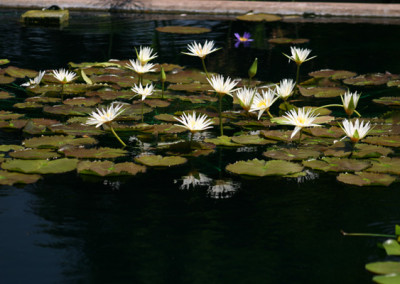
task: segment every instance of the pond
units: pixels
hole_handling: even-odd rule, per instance
[[[304,177],[253,177],[236,175],[226,170],[226,166],[239,160],[268,159],[261,154],[270,146],[249,146],[237,147],[216,146],[210,155],[188,158],[188,162],[182,166],[163,168],[147,168],[146,172],[132,177],[96,177],[71,171],[63,174],[47,174],[34,184],[0,187],[0,223],[3,228],[0,233],[0,277],[4,283],[290,283],[370,283],[372,276],[364,267],[366,263],[388,259],[376,243],[385,239],[344,237],[340,232],[370,232],[391,234],[400,220],[399,212],[400,194],[396,183],[386,187],[375,186],[360,187],[341,183],[336,178],[339,173],[310,170]],[[2,10],[0,14],[0,58],[10,59],[9,65],[36,70],[67,68],[69,62],[104,62],[110,59],[126,60],[135,58],[134,46],[152,46],[159,55],[155,62],[175,64],[189,68],[203,69],[200,59],[182,54],[190,42],[212,40],[222,49],[206,57],[207,70],[227,76],[247,78],[247,72],[254,59],[258,57],[258,72],[254,79],[268,83],[296,77],[296,66],[281,54],[290,52],[290,45],[269,43],[269,39],[279,37],[310,40],[300,46],[310,48],[317,57],[301,65],[301,82],[310,79],[308,73],[323,69],[346,70],[361,74],[373,73],[400,74],[399,27],[395,21],[364,19],[337,19],[334,23],[319,19],[291,19],[270,23],[241,22],[231,18],[189,15],[162,15],[85,13],[73,12],[66,27],[23,26],[19,22],[20,10]],[[373,103],[373,98],[398,96],[398,88],[385,86],[348,87],[363,93],[357,110],[369,119],[387,112],[389,118],[398,118],[395,109]],[[133,160],[141,151],[156,152],[155,145],[168,144],[170,138],[121,132],[121,138],[128,142],[129,160]],[[28,117],[41,117],[41,110],[14,109],[13,104],[24,101],[26,93],[18,87],[26,79],[20,79],[12,84],[0,85],[2,91],[15,94],[17,98],[2,100],[2,110],[21,112]],[[154,28],[172,25],[196,26],[210,28],[212,32],[196,35],[158,33]],[[3,129],[0,133],[0,145],[19,144],[34,136],[20,130]],[[340,96],[316,102],[315,98],[296,99],[293,104],[324,105],[328,103],[340,103]],[[255,40],[248,45],[235,46],[234,35],[236,33],[250,32]],[[97,137],[102,147],[120,147],[110,134]],[[196,104],[183,102],[179,109],[175,106],[158,110],[159,114],[189,109]],[[227,135],[237,135],[249,129],[227,126]],[[201,139],[217,137],[217,130],[203,133]],[[333,115],[345,117],[344,110],[332,107]],[[146,122],[153,123],[152,115],[146,114]],[[393,146],[392,158],[398,156],[398,150]],[[276,115],[280,109],[275,108],[270,111]]]

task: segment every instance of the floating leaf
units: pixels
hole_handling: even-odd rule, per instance
[[[343,159],[337,158],[324,157],[320,160],[303,161],[303,165],[312,169],[321,170],[325,172],[350,172],[361,171],[369,167],[372,164],[368,161],[351,159],[341,158]]]
[[[381,275],[373,277],[373,281],[380,284],[399,284],[400,282],[400,274],[389,274],[385,275]]]
[[[0,122],[0,128],[3,129],[20,129],[24,127],[26,125],[27,121],[28,120],[21,119],[19,120],[1,121]]]
[[[93,85],[93,83],[91,79],[87,76],[83,69],[80,70],[82,79],[88,84],[91,85]]]
[[[152,125],[151,128],[143,129],[142,132],[147,133],[159,134],[163,134],[170,133],[168,134],[177,133],[181,133],[187,131],[187,129],[178,125],[172,124],[161,124],[157,125]]]
[[[85,116],[91,113],[92,109],[90,108],[78,106],[62,105],[56,105],[54,106],[46,106],[43,108],[43,112],[50,114],[58,115],[71,116]]]
[[[382,156],[386,156],[394,152],[389,148],[359,143],[356,144],[354,151],[352,151],[352,146],[344,142],[337,142],[327,148],[324,152],[325,156],[344,157],[348,157],[353,152],[352,157],[355,158],[378,158]]]
[[[64,100],[63,102],[64,104],[74,106],[83,106],[87,107],[96,105],[100,103],[101,101],[102,100],[98,97],[92,97],[88,98],[84,97],[73,97],[75,98]]]
[[[225,169],[230,172],[242,175],[256,176],[260,177],[267,176],[283,176],[303,171],[303,166],[298,164],[286,161],[278,160],[273,160],[269,161],[254,159],[252,160],[235,162],[234,164],[228,164]]]
[[[318,137],[323,137],[338,138],[344,136],[344,132],[343,131],[340,127],[333,126],[329,128],[322,127],[318,127],[306,128],[303,130],[304,132],[312,135]]]
[[[248,14],[235,17],[239,20],[245,21],[260,22],[270,22],[281,21],[282,19],[282,17],[272,14],[254,14],[250,13]]]
[[[68,145],[74,146],[87,145],[92,145],[98,143],[95,139],[90,137],[86,138],[77,138],[73,136],[66,136],[60,135],[58,136],[46,136],[30,138],[23,141],[23,145],[29,148],[49,148],[56,149]]]
[[[279,149],[272,149],[267,151],[262,154],[265,156],[274,159],[283,160],[287,160],[292,161],[290,160],[299,161],[304,160],[312,158],[318,158],[321,154],[321,152],[310,149],[305,148],[295,149],[294,148],[290,149],[281,148]]]
[[[306,88],[299,86],[299,90],[302,95],[306,97],[325,98],[339,97],[339,96],[343,95],[346,91],[347,90],[341,88],[335,87],[314,87]]]
[[[400,106],[400,98],[398,97],[380,97],[382,98],[374,99],[373,100],[374,103],[385,105],[388,106]]]
[[[101,135],[105,133],[104,131],[98,128],[97,128],[93,125],[88,125],[80,123],[73,123],[69,124],[57,124],[49,126],[48,129],[52,132],[58,134],[63,134],[77,136],[83,136],[87,135],[90,136],[97,135]],[[86,118],[85,123],[87,120]]]
[[[170,104],[168,101],[156,99],[149,99],[144,101],[146,105],[147,105],[153,108],[158,107],[162,108],[164,107],[168,107]]]
[[[175,118],[176,116],[168,114],[158,114],[160,115],[156,115],[153,117],[161,121],[172,122],[177,122],[177,120]]]
[[[385,157],[381,158],[372,160],[372,166],[366,171],[371,172],[384,173],[400,175],[400,158],[392,158]]]
[[[102,90],[98,91],[94,91],[88,92],[85,95],[88,97],[99,97],[102,99],[100,100],[108,101],[112,101],[122,99],[127,99],[127,100],[131,99],[134,95],[134,93],[130,90],[124,90],[120,91],[112,90]]]
[[[25,148],[24,147],[20,145],[0,145],[0,152],[8,152],[13,150],[14,151],[20,150]]]
[[[231,137],[231,141],[238,144],[245,145],[260,145],[273,144],[277,143],[277,141],[269,140],[263,138],[257,135],[239,135],[241,136],[237,136]]]
[[[30,119],[28,121],[23,129],[23,132],[30,134],[43,134],[48,130],[47,127],[54,124],[60,124],[60,122],[56,120],[46,119]]]
[[[366,264],[365,268],[369,271],[373,273],[380,274],[385,274],[400,273],[400,262],[388,261],[384,261],[386,262],[378,262],[370,263]]]
[[[283,37],[279,38],[273,38],[268,40],[269,43],[276,44],[301,44],[309,42],[309,39],[302,39],[304,38],[295,39]]]
[[[28,77],[32,78],[36,76],[37,76],[38,72],[33,70],[23,69],[17,67],[11,66],[10,66],[5,69],[5,73],[12,77],[17,78],[23,78]]]
[[[194,83],[190,83],[188,84],[172,84],[168,86],[168,89],[176,91],[195,92],[201,92],[210,91],[210,85],[208,84]]]
[[[51,159],[58,158],[61,156],[57,153],[50,149],[22,149],[24,150],[13,151],[15,152],[10,152],[9,155],[14,158],[23,159],[33,160],[36,159]]]
[[[115,62],[110,62],[110,61],[108,62],[89,62],[77,63],[69,62],[68,65],[72,68],[81,68],[98,67],[121,67],[120,64],[119,64]]]
[[[160,155],[144,155],[135,158],[135,161],[150,167],[166,167],[175,166],[183,164],[187,162],[187,159],[182,157],[176,156],[168,156],[164,157]]]
[[[13,105],[14,108],[23,109],[39,109],[43,107],[43,105],[39,103],[33,102],[26,102],[22,103],[17,103]]]
[[[32,174],[25,174],[12,172],[4,171],[0,170],[0,185],[5,185],[24,184],[28,184],[37,182],[41,177],[40,175]]]
[[[360,75],[356,77],[346,79],[343,81],[345,84],[359,86],[373,86],[386,84],[389,80],[393,78],[392,74],[388,74],[374,73],[376,74],[372,74]]]
[[[212,31],[208,28],[201,27],[181,26],[166,26],[162,27],[158,27],[155,29],[159,32],[169,33],[180,34],[199,34],[206,33]]]
[[[388,239],[382,244],[384,248],[386,251],[387,255],[400,255],[400,245],[397,241],[390,239]]]
[[[69,148],[62,151],[66,157],[81,158],[105,159],[110,158],[114,158],[126,156],[128,153],[128,151],[122,149],[105,147],[102,147],[98,148],[92,148],[88,149],[82,148]]]
[[[396,179],[395,177],[386,174],[382,174],[363,172],[356,172],[355,174],[345,173],[341,173],[337,178],[338,181],[348,184],[360,186],[388,186],[393,183]]]
[[[261,132],[260,130],[260,135],[264,136],[266,138],[274,140],[283,141],[290,141],[292,140],[290,137],[293,131],[275,130],[262,130]],[[293,140],[298,140],[299,138],[299,133],[297,133],[293,138]],[[306,139],[306,135],[302,135],[302,139]]]
[[[400,135],[387,136],[383,136],[382,135],[378,136],[367,136],[367,137],[363,139],[363,142],[371,144],[384,146],[395,147],[400,147]]]
[[[7,59],[0,59],[0,65],[4,65],[9,63],[11,62]]]
[[[9,111],[0,110],[0,120],[7,120],[16,119],[20,118],[24,116],[23,114],[13,113]]]
[[[61,98],[50,97],[34,96],[36,97],[31,97],[26,99],[25,101],[27,102],[38,103],[61,103]]]
[[[63,159],[49,160],[21,160],[17,159],[13,160],[9,160],[2,163],[2,168],[7,170],[12,171],[27,173],[50,174],[63,173],[75,170],[77,166],[78,161],[77,159],[73,159],[61,158]]]
[[[349,78],[354,77],[358,74],[350,71],[342,70],[334,70],[326,69],[324,70],[315,71],[310,73],[309,74],[309,75],[315,78],[330,78],[334,80],[340,80]]]
[[[14,95],[4,91],[0,91],[0,99],[8,99],[16,97]]]
[[[212,90],[212,88],[209,84],[207,80],[206,74],[202,71],[195,69],[191,69],[187,70],[184,70],[173,74],[169,74],[167,77],[167,81],[171,83],[175,83],[184,85],[189,84],[195,82],[193,87],[195,88],[197,84],[198,85],[204,84],[208,85],[208,90]]]
[[[120,163],[115,164],[110,161],[81,161],[78,165],[77,170],[79,174],[93,175],[100,176],[126,176],[126,175],[130,176],[146,172],[146,167],[141,165],[135,164],[130,162]]]
[[[216,144],[214,145],[221,146],[235,147],[244,146],[241,144],[237,144],[239,143],[232,142],[231,137],[226,136],[224,135],[225,136],[221,136],[214,138],[206,138],[204,141],[204,142],[209,143]]]
[[[101,75],[99,76],[91,76],[91,80],[95,83],[114,83],[124,88],[132,87],[133,85],[137,83],[137,79],[132,76],[126,76],[106,75]]]

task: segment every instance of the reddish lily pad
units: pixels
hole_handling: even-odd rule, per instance
[[[48,119],[42,119],[38,118],[40,119],[30,119],[26,124],[23,130],[23,132],[34,135],[37,134],[43,134],[47,132],[49,126],[55,124],[60,124],[60,122],[56,120]]]
[[[361,171],[369,167],[371,164],[369,161],[343,158],[344,159],[336,158],[324,157],[320,160],[303,161],[303,165],[312,169],[321,170],[325,172],[350,172]]]
[[[374,103],[385,105],[388,106],[400,106],[400,98],[398,97],[380,97],[382,98],[374,99],[373,100]]]
[[[283,176],[300,172],[303,170],[303,166],[299,164],[281,160],[274,160],[268,161],[262,160],[254,159],[252,160],[235,162],[234,164],[228,164],[225,169],[230,172],[242,175],[255,176],[261,177],[266,176]]]
[[[50,159],[59,158],[60,156],[61,155],[56,152],[55,152],[51,149],[25,149],[17,151],[11,152],[10,151],[9,155],[14,158],[23,159],[33,160],[36,159]]]
[[[97,128],[93,125],[88,125],[80,123],[72,123],[70,124],[57,124],[49,126],[48,127],[49,130],[54,133],[59,134],[63,134],[77,136],[83,136],[87,135],[91,136],[96,135],[101,135],[105,133],[104,131],[98,128]]]
[[[281,148],[279,149],[272,149],[267,151],[263,153],[263,155],[269,158],[281,160],[298,161],[305,160],[313,158],[313,159],[318,158],[321,154],[321,152],[310,149],[305,148],[293,149],[295,148],[289,149]]]
[[[5,171],[0,170],[0,185],[11,185],[9,186],[16,184],[29,184],[37,182],[41,177],[40,175],[32,174],[25,174],[13,172]]]
[[[346,91],[347,90],[341,88],[335,87],[314,87],[306,88],[299,86],[299,90],[302,95],[306,97],[325,98],[339,97],[339,96],[343,95]]]
[[[75,98],[64,100],[63,103],[67,105],[76,106],[83,106],[88,107],[96,105],[100,103],[101,101],[102,100],[98,97],[92,97],[88,98],[82,97],[75,97]]]
[[[366,170],[369,172],[383,173],[400,175],[400,158],[394,158],[382,157],[384,158],[374,159],[372,162],[372,166]]]
[[[395,135],[391,136],[368,136],[362,140],[366,143],[377,145],[392,147],[400,147],[400,135]]]
[[[164,157],[160,155],[144,155],[135,158],[135,161],[150,167],[168,167],[175,166],[183,164],[187,162],[187,159],[182,157],[176,156],[166,156]]]
[[[317,137],[323,137],[338,138],[344,136],[344,132],[343,131],[340,127],[333,126],[329,128],[321,127],[305,128],[304,131],[305,132]]]
[[[214,96],[206,95],[192,95],[190,96],[179,96],[178,99],[184,101],[189,101],[194,104],[196,103],[201,104],[203,104],[207,102],[214,102],[218,101],[218,98]]]
[[[352,152],[351,146],[343,142],[338,142],[327,148],[324,152],[325,156],[344,157],[348,157],[352,153],[352,158],[377,158],[388,155],[393,154],[393,150],[389,148],[382,147],[373,145],[363,144],[359,143],[355,145],[354,151]]]
[[[95,91],[87,92],[85,95],[88,97],[99,97],[102,99],[100,100],[108,101],[112,101],[122,99],[128,99],[126,100],[132,99],[132,98],[135,94],[130,90],[124,90],[120,91],[112,90],[98,90],[100,91]]]
[[[21,129],[26,125],[28,120],[22,119],[20,119],[18,120],[0,121],[0,128],[3,129],[12,129],[10,130],[17,129]]]
[[[337,180],[343,183],[360,186],[388,186],[392,184],[396,179],[395,177],[385,174],[381,174],[364,172],[357,172],[354,174],[346,173],[342,173],[337,176]]]
[[[310,76],[316,78],[330,78],[334,80],[341,80],[354,77],[358,74],[357,73],[349,71],[343,70],[336,70],[324,69],[326,70],[322,70],[316,71],[309,73]]]
[[[212,88],[209,84],[207,80],[206,74],[202,71],[195,69],[190,69],[188,70],[184,70],[173,74],[169,74],[167,78],[167,81],[171,83],[183,84],[189,84],[195,82],[199,85],[200,85],[200,83],[204,84],[208,84],[208,90],[212,90]]]
[[[276,44],[301,44],[309,42],[309,39],[300,38],[296,39],[290,38],[282,37],[280,38],[273,38],[268,40],[269,43]]]
[[[160,108],[167,107],[171,104],[168,101],[156,99],[148,99],[150,100],[145,100],[145,104],[153,108],[159,107]]]
[[[38,109],[43,107],[43,104],[38,103],[34,102],[26,102],[22,103],[17,103],[13,105],[14,108],[23,109]]]
[[[146,167],[141,165],[135,164],[130,162],[120,163],[113,163],[110,161],[81,161],[78,165],[77,170],[79,174],[92,175],[105,177],[103,176],[132,176],[137,174],[146,172]]]
[[[30,138],[23,141],[23,145],[29,148],[47,148],[56,149],[68,145],[74,146],[89,145],[93,145],[97,143],[95,139],[90,137],[84,138],[77,138],[72,136],[55,135],[57,136],[46,136]]]
[[[195,83],[183,84],[172,84],[168,86],[168,89],[176,91],[183,91],[191,93],[200,92],[211,91],[211,88],[209,84],[204,84],[193,82]]]
[[[273,144],[277,143],[277,141],[265,139],[261,137],[258,135],[241,135],[239,136],[235,136],[231,137],[231,141],[238,144],[245,145],[260,145]]]
[[[0,99],[8,99],[13,98],[16,96],[14,95],[4,91],[0,91]]]
[[[20,118],[24,116],[23,114],[14,113],[9,111],[0,110],[0,120],[9,120],[16,119]]]
[[[81,158],[103,159],[105,159],[114,158],[126,156],[128,153],[128,151],[122,149],[105,147],[102,147],[98,148],[92,148],[88,149],[84,148],[71,148],[65,149],[62,151],[66,157]]]
[[[260,135],[264,136],[265,138],[280,141],[285,141],[298,140],[300,136],[299,137],[299,133],[298,133],[291,139],[290,137],[293,131],[289,130],[288,131],[280,130],[262,130],[260,133]],[[302,135],[302,139],[306,139],[306,135]]]
[[[153,117],[161,121],[172,122],[177,122],[177,120],[175,118],[176,116],[168,114],[158,114],[160,115],[156,115]]]
[[[157,125],[152,125],[152,127],[147,129],[143,129],[142,132],[146,133],[161,134],[166,134],[181,133],[186,131],[188,130],[183,127],[175,124],[161,124]]]
[[[21,159],[8,160],[2,163],[2,168],[11,171],[26,173],[47,174],[52,174],[69,172],[75,170],[77,166],[78,160],[74,159],[61,158],[63,159],[49,160],[19,160]]]
[[[159,32],[167,33],[180,34],[199,34],[206,33],[212,31],[208,28],[201,27],[181,26],[166,26],[162,27],[158,27],[155,29]]]
[[[360,75],[356,77],[345,79],[343,82],[348,85],[361,86],[372,86],[383,85],[387,83],[390,80],[394,78],[394,75],[390,74],[374,73],[375,74],[370,74]]]
[[[46,106],[43,108],[43,112],[50,114],[58,115],[71,116],[85,116],[91,113],[94,110],[91,108],[78,106],[64,105],[56,105],[54,106]]]
[[[5,85],[10,84],[16,80],[15,78],[7,76],[1,75],[0,76],[0,85]]]
[[[48,103],[52,104],[57,103],[61,103],[61,98],[52,97],[48,97],[37,96],[33,97],[30,97],[25,100],[25,102],[40,103]]]
[[[132,76],[127,76],[121,77],[123,76],[109,75],[103,75],[99,76],[91,76],[90,78],[93,82],[94,83],[114,83],[124,88],[131,87],[135,84],[137,83],[137,79]]]
[[[262,14],[256,14],[250,13],[248,14],[235,17],[238,19],[238,20],[256,22],[271,22],[280,21],[283,19],[280,16],[272,14],[266,14],[260,13]]]

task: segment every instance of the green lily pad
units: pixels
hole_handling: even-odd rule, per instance
[[[321,154],[321,152],[310,149],[305,148],[295,149],[294,148],[290,149],[281,148],[279,149],[272,149],[267,151],[263,153],[263,155],[269,158],[281,160],[298,161],[310,159],[314,159],[318,158]]]
[[[88,145],[92,145],[97,144],[97,140],[93,138],[89,137],[85,138],[77,138],[73,136],[67,136],[60,135],[56,136],[46,136],[30,138],[23,141],[23,145],[29,148],[47,148],[56,149],[68,145],[75,146]]]
[[[110,62],[89,62],[77,63],[69,62],[68,65],[72,68],[83,68],[96,67],[100,67],[104,68],[109,67],[121,67],[120,64],[119,64],[115,62]],[[86,70],[85,71],[86,73]]]
[[[282,19],[282,17],[272,14],[254,14],[250,13],[248,14],[235,17],[238,19],[238,20],[256,22],[270,22],[281,21]]]
[[[237,147],[243,146],[242,144],[236,143],[232,141],[231,137],[227,136],[223,135],[225,136],[221,136],[214,138],[206,138],[204,141],[204,142],[209,143],[216,144],[214,145],[220,146]]]
[[[43,107],[43,104],[38,103],[34,102],[26,102],[22,103],[17,103],[13,105],[14,108],[23,109],[39,109]]]
[[[21,159],[26,159],[30,160],[39,159],[51,159],[58,158],[61,156],[56,152],[55,152],[51,149],[22,149],[24,150],[13,151],[15,152],[10,152],[9,155],[14,158]]]
[[[151,106],[149,107],[154,108],[158,107],[160,108],[167,107],[171,104],[168,101],[156,99],[149,99],[144,101],[146,105]]]
[[[2,168],[11,171],[26,173],[49,174],[53,174],[69,172],[74,170],[77,168],[78,160],[74,159],[61,158],[63,159],[49,160],[19,160],[21,159],[8,160],[2,163]]]
[[[133,85],[137,83],[137,79],[132,76],[127,76],[121,77],[123,76],[109,75],[102,75],[98,76],[91,76],[90,78],[93,82],[94,83],[114,83],[124,88],[132,87]]]
[[[23,129],[23,132],[26,133],[34,135],[47,133],[46,132],[48,131],[48,127],[54,124],[60,124],[60,122],[56,120],[48,119],[30,119],[28,121]]]
[[[382,244],[388,256],[389,255],[400,255],[400,245],[397,241],[392,239],[388,239]]]
[[[15,130],[16,129],[22,129],[26,124],[28,120],[22,119],[17,120],[1,121],[0,122],[0,128],[3,129]]]
[[[53,104],[57,103],[61,103],[61,98],[52,97],[48,97],[36,96],[34,97],[30,97],[25,100],[25,102],[40,103]]]
[[[134,93],[130,90],[123,90],[119,91],[115,90],[100,90],[96,91],[87,92],[84,96],[91,97],[98,97],[102,99],[100,100],[107,101],[113,101],[123,99],[129,100],[130,99],[134,96]]]
[[[121,157],[128,155],[128,151],[122,149],[105,147],[101,147],[99,148],[92,148],[88,149],[84,148],[69,148],[62,150],[62,154],[63,152],[66,157],[80,158],[79,159],[85,158],[100,159],[105,159]]]
[[[387,86],[390,87],[399,87],[400,85],[400,80],[391,80],[387,82]]]
[[[355,145],[355,148],[352,154],[351,144],[350,146],[344,142],[338,142],[326,148],[324,152],[325,156],[332,156],[340,158],[350,156],[351,152],[353,158],[377,158],[391,154],[394,152],[389,148],[359,143]]]
[[[152,127],[150,128],[144,129],[140,132],[148,133],[159,134],[166,134],[181,133],[187,131],[185,128],[175,124],[159,124],[157,125],[152,125]]]
[[[100,103],[101,101],[102,100],[98,97],[92,97],[88,98],[82,97],[74,97],[76,98],[68,99],[64,100],[63,103],[67,105],[76,106],[83,106],[88,107],[96,105]]]
[[[393,183],[396,179],[395,177],[386,174],[382,174],[363,172],[355,172],[355,174],[346,173],[342,173],[337,176],[337,180],[343,183],[352,185],[363,186],[388,186]]]
[[[196,103],[201,104],[203,104],[207,102],[214,102],[218,101],[218,98],[214,96],[206,95],[191,95],[189,96],[179,96],[178,99],[184,101],[189,101],[194,104]]]
[[[160,121],[173,122],[177,122],[177,120],[175,118],[176,116],[169,114],[158,114],[160,115],[155,115],[154,118],[160,120]]]
[[[90,135],[88,136],[101,135],[105,133],[105,132],[99,128],[97,128],[93,125],[88,125],[80,123],[72,123],[70,124],[57,124],[49,126],[48,127],[48,128],[52,133],[70,135],[77,136],[81,136]],[[86,122],[87,118],[85,121]]]
[[[231,141],[238,144],[245,145],[259,145],[274,144],[278,142],[273,140],[268,140],[263,138],[258,135],[242,135],[238,136],[235,136],[231,137]]]
[[[380,97],[382,98],[374,99],[373,98],[373,102],[379,104],[381,104],[387,106],[400,106],[400,98],[398,97]]]
[[[160,155],[144,155],[135,158],[135,161],[150,167],[168,167],[175,166],[183,164],[187,162],[187,159],[182,157],[176,156],[168,156],[164,157]]]
[[[5,85],[10,84],[16,80],[15,78],[7,76],[1,75],[0,76],[0,85]]]
[[[343,130],[339,127],[333,126],[329,128],[322,127],[318,127],[306,128],[305,127],[304,132],[312,135],[318,137],[322,137],[339,138],[345,135],[344,134]]]
[[[262,160],[254,159],[252,160],[235,162],[234,164],[228,164],[225,169],[230,172],[242,175],[255,176],[261,177],[266,176],[283,176],[300,172],[303,170],[303,166],[299,164],[281,160],[274,160],[268,161]]]
[[[162,27],[158,27],[155,29],[159,32],[167,33],[180,34],[199,34],[206,33],[211,31],[211,29],[202,27],[181,26],[180,26],[166,26]]]
[[[385,157],[381,158],[372,160],[372,166],[366,170],[369,172],[384,173],[400,175],[400,158],[392,158]]]
[[[273,38],[268,40],[269,43],[276,44],[301,44],[309,42],[309,39],[299,38],[297,39],[282,37],[278,38]]]
[[[9,63],[11,62],[7,59],[0,59],[0,65],[4,65]]]
[[[10,66],[5,69],[5,73],[10,76],[16,78],[23,78],[28,77],[33,78],[38,75],[38,72],[33,70],[23,69],[17,67],[11,66]]]
[[[393,75],[391,74],[373,73],[375,74],[371,74],[359,75],[359,76],[346,79],[343,82],[348,85],[361,86],[372,86],[383,85],[393,78]]]
[[[306,88],[299,86],[299,90],[302,95],[306,97],[325,98],[339,97],[339,96],[343,95],[346,91],[347,90],[337,87],[314,87]]]
[[[37,182],[41,177],[40,175],[32,174],[25,174],[12,172],[4,171],[0,170],[0,185],[11,185],[9,186],[16,184],[29,184]]]
[[[143,114],[149,113],[153,111],[153,109],[145,105],[144,104],[142,108],[142,101],[139,101],[135,102],[133,103],[135,104],[124,106],[124,112],[118,117],[119,119],[117,120],[132,120],[130,119],[136,120],[139,115],[141,118],[141,114],[143,111]]]
[[[208,84],[204,84],[193,82],[195,83],[183,84],[172,84],[168,86],[168,88],[169,90],[190,92],[192,93],[197,92],[201,92],[210,91],[211,89],[210,85]]]
[[[182,85],[189,84],[195,82],[194,85],[199,85],[204,84],[208,85],[208,89],[206,90],[212,90],[212,88],[209,84],[207,80],[206,74],[202,71],[197,69],[190,69],[186,70],[183,70],[173,74],[169,74],[167,78],[167,81],[171,83],[182,84]]]
[[[24,147],[20,145],[0,145],[0,152],[4,152],[15,151],[19,150],[24,149]]]
[[[391,136],[367,136],[367,137],[363,139],[363,142],[371,144],[384,146],[393,147],[400,147],[400,135],[395,135]]]
[[[322,70],[316,71],[309,73],[310,76],[316,78],[330,78],[334,80],[341,80],[354,77],[358,74],[357,73],[349,71],[343,70],[336,70],[324,69],[326,70]]]
[[[8,99],[13,98],[16,96],[14,95],[4,91],[0,91],[0,99]]]
[[[389,274],[385,275],[381,275],[373,277],[373,281],[380,284],[396,284],[400,283],[400,274]]]
[[[14,113],[9,111],[0,110],[0,120],[11,120],[20,118],[24,116],[23,114]]]
[[[137,174],[146,172],[146,167],[141,165],[135,164],[130,162],[120,163],[115,163],[115,164],[110,161],[81,161],[78,165],[77,170],[79,174],[93,175],[98,176],[132,176]]]
[[[55,105],[53,106],[46,106],[43,108],[43,112],[49,114],[57,115],[72,116],[85,116],[91,113],[94,110],[91,108],[78,106],[64,105]]]
[[[365,268],[369,271],[373,273],[380,274],[387,274],[400,273],[400,262],[390,261],[386,261],[384,262],[375,262],[366,264]]]
[[[300,136],[298,132],[292,139],[290,137],[293,131],[291,130],[283,131],[285,130],[262,130],[261,132],[260,130],[260,135],[268,139],[270,139],[280,141],[285,141],[298,140]],[[306,138],[306,135],[303,134],[302,136],[302,140]]]
[[[361,171],[369,167],[370,167],[371,163],[369,161],[352,159],[328,157],[324,157],[320,160],[303,161],[303,165],[310,168],[327,172],[352,172]]]

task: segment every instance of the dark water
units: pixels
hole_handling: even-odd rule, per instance
[[[224,171],[225,165],[236,160],[260,157],[260,153],[243,149],[219,149],[215,155],[190,160],[185,166],[164,170],[150,170],[145,174],[128,179],[95,179],[69,174],[48,176],[34,185],[0,188],[0,283],[292,283],[370,283],[371,276],[364,268],[365,263],[386,259],[384,251],[376,246],[380,239],[343,237],[339,231],[390,233],[400,221],[399,210],[400,194],[397,184],[387,188],[358,188],[338,183],[334,174],[311,173],[305,180],[291,180],[271,178],[249,179],[232,176]],[[290,37],[311,39],[307,45],[318,57],[304,65],[303,74],[324,68],[343,69],[358,72],[383,72],[400,73],[399,26],[386,24],[296,23],[253,24],[209,19],[173,19],[169,16],[156,16],[109,14],[72,14],[69,26],[63,28],[23,27],[17,22],[21,11],[0,11],[0,58],[7,58],[18,67],[37,69],[65,68],[68,62],[103,61],[113,58],[123,59],[134,58],[134,46],[153,45],[159,54],[158,62],[175,63],[191,67],[202,67],[197,59],[180,54],[192,40],[212,39],[223,49],[208,58],[209,70],[233,76],[245,76],[254,57],[260,58],[258,79],[275,82],[294,75],[295,69],[281,53],[290,51],[288,46],[275,46],[268,44],[267,39],[278,33]],[[194,36],[154,33],[154,27],[179,24],[210,27],[212,33]],[[234,48],[233,33],[250,31],[256,40],[251,46]],[[186,187],[182,178],[194,172],[207,176],[202,185]],[[20,134],[0,133],[2,144],[20,143]],[[225,183],[225,193],[221,195],[219,191],[221,183]]]

